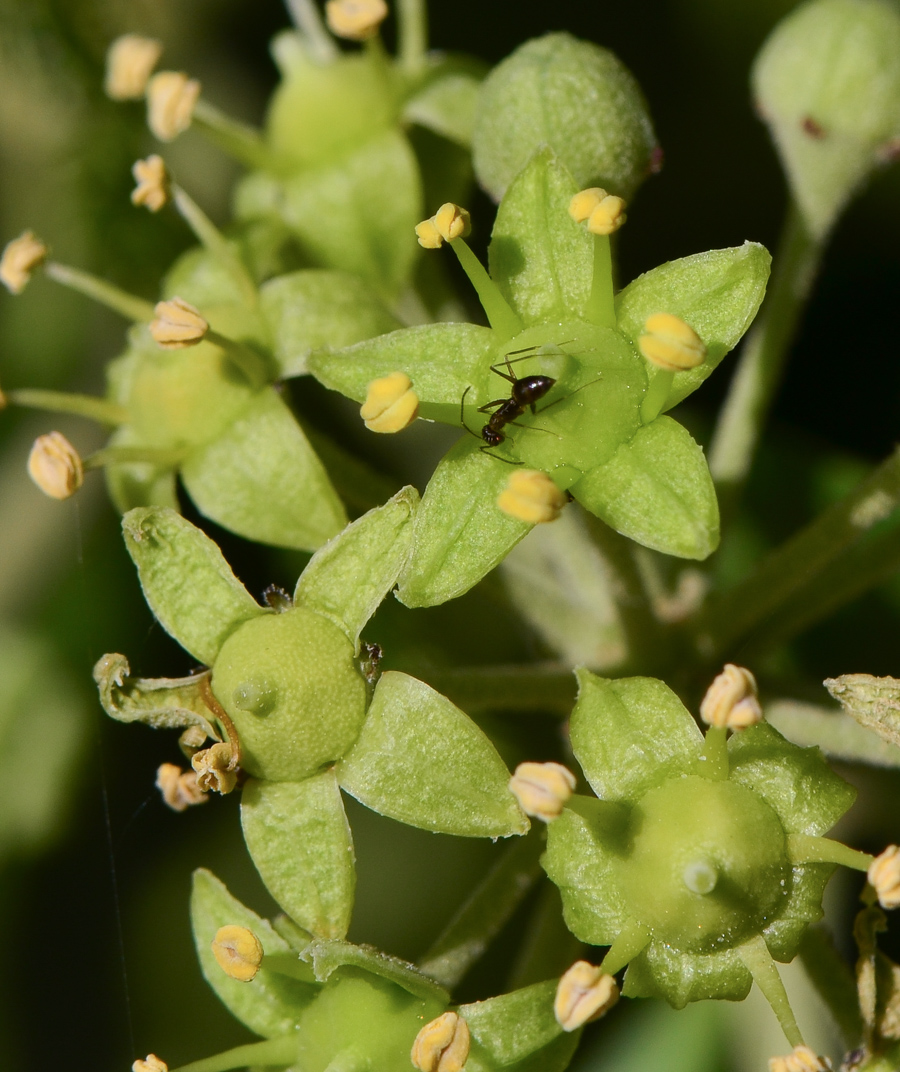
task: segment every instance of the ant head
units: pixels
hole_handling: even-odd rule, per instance
[[[504,434],[491,428],[487,423],[482,429],[481,434],[481,438],[490,446],[497,446],[504,442],[506,438]]]

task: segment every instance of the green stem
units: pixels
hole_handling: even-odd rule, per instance
[[[314,0],[285,0],[287,9],[295,26],[306,40],[306,43],[316,60],[323,64],[332,62],[338,58],[340,51],[327,29],[322,19]]]
[[[260,387],[268,381],[268,371],[265,361],[261,355],[247,346],[221,335],[210,328],[203,337],[208,341],[220,347],[232,362],[241,372],[253,387]]]
[[[615,939],[600,965],[601,969],[606,973],[614,975],[644,950],[651,940],[652,936],[650,931],[636,920],[630,919],[626,923]]]
[[[669,396],[674,378],[674,372],[668,370],[658,369],[653,376],[649,378],[649,386],[641,405],[640,416],[643,424],[648,424],[657,418],[664,408]]]
[[[522,330],[522,323],[507,302],[481,262],[462,238],[457,238],[450,243],[470,281],[474,287],[491,326],[504,340],[511,338]]]
[[[80,416],[108,426],[117,426],[127,422],[130,416],[127,408],[94,396],[38,389],[25,388],[8,391],[5,396],[7,402],[23,407]]]
[[[602,327],[616,328],[616,321],[612,264],[611,244],[609,236],[594,235],[592,285],[585,311],[586,319]]]
[[[851,971],[835,946],[830,933],[824,926],[814,926],[807,929],[801,942],[799,954],[805,970],[817,992],[831,1012],[842,1035],[845,1049],[849,1051],[859,1045],[863,1034],[863,1024],[858,1005],[856,982]]]
[[[228,1072],[233,1069],[255,1066],[281,1066],[292,1065],[298,1058],[298,1040],[294,1034],[236,1047],[217,1055],[181,1066],[171,1072]]]
[[[720,661],[723,653],[734,650],[762,627],[768,618],[802,588],[808,585],[844,551],[859,542],[866,532],[894,509],[900,496],[900,447],[844,499],[830,507],[811,523],[767,557],[751,575],[712,604],[702,620],[698,645],[714,664]]]
[[[154,304],[138,298],[103,280],[99,279],[88,273],[50,260],[44,267],[46,274],[59,283],[95,300],[130,320],[137,322],[149,322],[154,316]]]
[[[424,668],[419,673],[431,686],[449,697],[455,704],[468,711],[485,710],[525,712],[546,711],[559,718],[567,718],[576,699],[577,684],[570,668],[554,663],[547,663],[455,669],[451,670]]]
[[[213,143],[240,162],[251,168],[263,168],[270,162],[270,154],[261,133],[250,125],[243,123],[228,116],[213,105],[201,98],[196,103],[193,114],[193,124],[205,134]]]
[[[846,866],[851,869],[866,872],[874,859],[870,854],[858,851],[831,839],[809,835],[795,834],[787,838],[787,850],[792,862],[796,864],[817,863],[828,863]]]
[[[462,906],[419,963],[420,970],[447,988],[455,987],[470,968],[484,953],[489,945],[512,915],[541,873],[539,859],[545,844],[544,830],[533,827],[531,832],[505,849],[500,859]]]
[[[255,284],[249,273],[232,246],[193,199],[178,184],[173,184],[172,193],[175,206],[204,247],[216,258],[229,273],[240,290],[245,301],[250,308],[255,308],[258,303],[258,292]]]
[[[736,951],[775,1013],[789,1043],[793,1047],[804,1045],[804,1040],[798,1026],[780,975],[762,936],[758,935],[746,943],[738,947]]]
[[[775,394],[778,388],[789,349],[816,275],[825,244],[810,234],[795,203],[790,203],[775,259],[775,267],[761,311],[746,341],[724,405],[721,410],[709,452],[710,471],[717,486],[724,514],[732,512],[748,474]]]
[[[544,880],[536,903],[528,921],[524,936],[519,946],[505,989],[511,991],[560,975],[583,954],[584,946],[568,929],[563,918],[561,898],[557,887],[548,880]]]
[[[104,448],[91,454],[83,460],[84,469],[94,469],[112,465],[141,464],[150,464],[162,469],[175,468],[183,462],[186,456],[186,451],[182,449],[172,449],[145,447],[132,447],[123,446]]]
[[[710,726],[706,732],[704,746],[701,752],[698,767],[698,773],[709,780],[716,781],[723,781],[727,779],[729,772],[729,761],[727,747],[727,729],[723,727]]]
[[[398,23],[398,58],[401,66],[408,75],[416,77],[422,74],[425,68],[428,43],[427,10],[424,0],[398,0],[396,7]]]

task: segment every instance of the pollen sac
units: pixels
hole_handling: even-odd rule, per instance
[[[554,1003],[554,1013],[557,1021],[564,1031],[571,1032],[604,1015],[618,1001],[619,993],[614,977],[604,974],[600,968],[585,961],[578,961],[570,967],[560,979]]]
[[[557,818],[561,813],[566,802],[571,796],[576,784],[575,776],[563,765],[552,762],[543,763],[527,762],[518,765],[509,783],[510,789],[527,815],[549,822]]]
[[[37,437],[32,447],[28,461],[28,473],[38,488],[51,498],[62,500],[72,496],[83,484],[83,464],[79,454],[65,436],[56,431]]]
[[[412,389],[412,382],[406,374],[398,371],[370,382],[367,388],[366,399],[359,412],[369,430],[379,433],[393,433],[401,431],[410,425],[417,417],[419,406],[419,398]]]
[[[0,280],[12,294],[20,294],[29,281],[33,270],[42,264],[48,253],[47,246],[30,231],[26,231],[21,235],[7,244],[0,259]]]
[[[218,964],[228,977],[247,983],[255,977],[263,960],[263,948],[257,936],[248,928],[235,925],[228,925],[219,928],[211,945],[212,951]]]
[[[868,881],[875,891],[882,907],[889,910],[900,907],[900,848],[896,845],[891,845],[875,858],[868,870]]]
[[[150,323],[149,330],[152,337],[161,348],[170,350],[184,348],[201,342],[209,329],[209,324],[195,307],[179,297],[175,297],[170,300],[157,303],[155,310],[156,318]]]
[[[762,712],[757,696],[756,682],[752,673],[745,668],[727,663],[724,670],[716,677],[704,696],[700,706],[700,716],[709,726],[739,730],[752,725],[762,720]]]
[[[184,771],[175,764],[165,763],[158,768],[155,785],[159,788],[165,804],[174,811],[182,812],[193,806],[205,803],[209,798],[207,793],[202,790],[198,784],[198,774],[194,771]]]
[[[337,36],[348,40],[361,41],[373,37],[388,14],[388,7],[384,0],[327,0],[325,7],[325,14],[328,27]]]
[[[469,235],[471,228],[470,214],[467,210],[453,203],[447,202],[441,206],[435,215],[417,225],[415,231],[420,245],[428,249],[440,248],[444,241],[451,242],[455,239]]]
[[[625,211],[626,203],[621,197],[609,194],[603,188],[593,187],[580,192],[573,197],[569,206],[569,214],[575,222],[586,222],[588,231],[594,234],[604,236],[612,234],[622,226],[627,218]]]
[[[690,326],[680,318],[668,313],[657,313],[649,317],[645,324],[645,332],[638,338],[638,346],[645,359],[663,370],[676,372],[694,368],[702,364],[706,357],[706,346]]]
[[[448,1011],[424,1026],[417,1035],[410,1055],[413,1066],[421,1072],[462,1072],[469,1054],[470,1040],[468,1025],[456,1012]]]
[[[233,760],[233,749],[229,743],[219,743],[194,754],[191,759],[191,764],[197,776],[197,784],[199,789],[205,792],[214,791],[224,795],[233,791],[237,783],[237,773]]]
[[[193,114],[201,89],[201,84],[183,72],[165,71],[153,76],[147,87],[148,125],[153,134],[160,140],[166,142],[173,140],[191,125]]]
[[[168,1072],[168,1065],[154,1054],[150,1054],[144,1059],[139,1059],[133,1062],[132,1067],[132,1072]]]
[[[144,206],[151,212],[158,212],[168,202],[170,195],[170,178],[163,158],[154,154],[143,160],[139,160],[132,166],[132,174],[137,184],[131,195],[131,201],[136,206]]]
[[[770,1058],[768,1062],[769,1072],[830,1072],[832,1065],[830,1059],[818,1055],[806,1045],[797,1045],[790,1055]]]
[[[515,470],[510,476],[506,487],[498,496],[497,505],[500,510],[519,520],[532,524],[552,522],[559,517],[566,502],[566,496],[545,473],[535,470]]]
[[[104,88],[108,97],[118,101],[141,98],[144,94],[149,78],[162,52],[162,45],[160,41],[134,34],[126,34],[118,38],[112,43],[107,52]]]

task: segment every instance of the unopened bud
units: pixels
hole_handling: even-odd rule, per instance
[[[710,685],[700,705],[700,715],[704,722],[711,726],[735,730],[744,729],[759,722],[762,718],[762,711],[758,700],[756,682],[753,674],[745,668],[729,663]]]
[[[197,775],[197,786],[204,792],[215,791],[223,795],[229,793],[235,788],[237,781],[237,771],[231,767],[233,755],[232,745],[222,742],[198,752],[191,758],[191,764]]]
[[[264,953],[262,945],[256,935],[247,928],[235,925],[229,925],[219,928],[210,947],[218,964],[229,977],[247,983],[255,977],[262,962]]]
[[[150,334],[160,347],[167,349],[178,349],[197,344],[202,341],[209,328],[209,324],[195,307],[177,296],[169,300],[157,303],[154,310],[155,318],[149,325]]]
[[[325,13],[328,28],[337,36],[348,40],[359,41],[365,40],[375,35],[389,12],[385,0],[326,0]]]
[[[600,968],[585,961],[578,961],[568,969],[559,982],[554,1003],[554,1013],[557,1021],[564,1031],[571,1032],[590,1022],[603,1016],[618,1001],[619,991],[613,976],[602,972]]]
[[[132,1068],[132,1072],[168,1072],[168,1065],[154,1054],[150,1054],[144,1059],[139,1059],[133,1062]]]
[[[880,905],[886,909],[894,909],[900,907],[900,848],[896,845],[891,845],[875,858],[869,867],[867,877],[870,884],[876,892]]]
[[[435,215],[417,225],[415,231],[420,244],[425,248],[439,248],[444,241],[450,241],[468,234],[471,229],[470,215],[467,210],[453,203],[448,202],[442,205]]]
[[[614,233],[623,225],[627,218],[625,211],[626,203],[621,197],[609,194],[603,188],[593,187],[580,192],[573,197],[569,205],[569,215],[577,222],[586,222],[589,232],[599,235],[608,235]]]
[[[80,488],[83,482],[83,466],[81,457],[65,436],[56,431],[37,437],[32,447],[27,465],[29,475],[40,490],[50,497],[60,500],[68,498]]]
[[[561,813],[565,804],[573,793],[576,783],[575,775],[563,765],[553,762],[540,763],[534,762],[526,762],[518,765],[509,783],[509,787],[515,796],[524,812],[528,815],[549,822],[557,818]]]
[[[174,811],[183,812],[189,807],[205,803],[210,797],[199,788],[196,772],[183,770],[175,764],[165,763],[157,769],[156,785],[160,790],[164,803]]]
[[[650,316],[645,323],[645,333],[638,338],[638,346],[644,358],[661,369],[676,372],[694,368],[702,364],[706,357],[706,348],[704,343],[692,328],[681,318],[669,313],[658,313]]]
[[[152,132],[159,140],[168,142],[174,139],[191,125],[193,114],[201,89],[199,81],[191,79],[183,72],[164,71],[157,74],[150,81],[147,88],[148,116],[148,124]]]
[[[501,511],[519,520],[530,524],[547,523],[557,519],[566,503],[566,496],[546,474],[537,470],[520,469],[511,473],[506,487],[498,496],[497,505]]]
[[[12,294],[20,294],[29,281],[33,270],[45,261],[48,251],[46,245],[30,231],[26,231],[18,237],[7,244],[0,259],[0,280]]]
[[[462,1072],[469,1054],[470,1044],[470,1036],[467,1022],[455,1012],[448,1011],[425,1025],[416,1036],[410,1056],[413,1066],[423,1072]]]
[[[143,96],[150,76],[162,52],[162,44],[157,40],[134,34],[126,34],[116,39],[108,48],[106,60],[106,72],[104,86],[107,96],[114,100],[138,99]]]
[[[833,1068],[829,1059],[818,1055],[808,1047],[803,1044],[795,1047],[790,1055],[770,1058],[768,1062],[769,1072],[828,1072]]]
[[[398,371],[370,382],[367,388],[366,400],[360,410],[360,415],[369,429],[374,432],[383,433],[396,433],[408,427],[416,418],[420,401],[412,388],[412,382],[406,374]]]
[[[170,177],[162,156],[154,154],[145,159],[136,161],[132,168],[132,174],[137,184],[131,195],[131,201],[136,206],[145,206],[152,212],[157,212],[168,202],[170,194]]]

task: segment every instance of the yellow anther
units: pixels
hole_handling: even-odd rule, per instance
[[[415,231],[419,244],[427,249],[435,249],[440,248],[443,244],[443,240],[436,226],[433,218],[429,218],[416,225]]]
[[[600,968],[585,961],[577,961],[562,976],[558,985],[554,1005],[554,1013],[557,1021],[565,1032],[573,1031],[588,1023],[601,1017],[618,1001],[619,991],[613,976],[602,972]]]
[[[425,1025],[416,1036],[410,1056],[413,1066],[423,1072],[462,1072],[469,1054],[470,1040],[468,1025],[456,1012],[448,1011]]]
[[[156,785],[160,790],[164,803],[173,810],[181,812],[192,806],[205,803],[210,797],[200,789],[196,772],[186,771],[174,764],[164,763],[157,769]]]
[[[375,35],[389,12],[385,0],[327,0],[325,11],[327,24],[332,33],[341,38],[356,41],[365,40]]]
[[[610,194],[604,189],[596,187],[582,190],[572,198],[569,205],[569,215],[577,222],[587,222],[587,229],[592,233],[600,235],[609,235],[618,230],[626,221],[626,202],[620,197]]]
[[[886,909],[894,909],[900,907],[900,848],[896,845],[891,845],[874,859],[868,869],[868,881],[875,891],[881,906]]]
[[[162,156],[154,154],[145,159],[136,161],[132,168],[132,174],[137,184],[131,195],[131,201],[136,206],[145,206],[152,212],[157,212],[168,202],[170,194],[170,177]]]
[[[467,210],[453,203],[448,202],[442,205],[435,215],[417,225],[415,229],[419,244],[426,248],[438,248],[446,241],[450,242],[469,233],[471,229],[470,215]]]
[[[607,191],[601,188],[596,187],[583,190],[572,197],[568,211],[574,221],[580,223],[586,221],[594,210],[607,195]]]
[[[575,776],[563,765],[553,762],[540,763],[534,762],[526,762],[518,765],[509,783],[510,789],[517,799],[522,809],[527,815],[549,822],[557,818],[561,813],[565,804],[572,794],[576,784]]]
[[[154,310],[155,318],[149,325],[150,334],[160,347],[167,349],[178,349],[197,344],[203,339],[209,328],[209,324],[195,307],[177,296],[169,300],[157,303]]]
[[[498,495],[497,504],[500,510],[519,520],[532,524],[551,522],[558,518],[567,501],[565,495],[545,473],[535,470],[519,469],[511,472],[506,488]]]
[[[233,755],[232,745],[222,742],[195,753],[191,759],[191,764],[197,775],[198,788],[204,792],[215,791],[223,795],[229,793],[235,788],[237,781],[237,771],[231,767]]]
[[[360,410],[360,414],[366,425],[371,431],[381,433],[396,433],[408,427],[416,418],[419,406],[419,398],[412,389],[412,381],[405,373],[398,371],[372,381],[368,384],[366,399]]]
[[[264,953],[262,945],[256,935],[247,928],[235,925],[229,925],[219,928],[211,945],[212,950],[218,964],[229,977],[246,983],[254,978],[258,971],[262,962]]]
[[[188,128],[192,120],[194,108],[199,97],[201,86],[199,82],[189,78],[184,72],[164,71],[153,76],[147,87],[148,117],[148,124],[153,134],[161,141],[171,141]]]
[[[0,259],[0,280],[12,294],[20,294],[29,281],[32,271],[45,261],[48,251],[46,245],[30,231],[25,231],[18,237],[7,244]]]
[[[769,1072],[829,1072],[833,1066],[828,1058],[818,1055],[808,1047],[803,1044],[795,1047],[790,1055],[770,1058],[768,1062]]]
[[[55,431],[38,437],[32,446],[27,465],[29,475],[41,491],[53,499],[63,500],[74,494],[83,483],[83,464],[79,454],[65,436]]]
[[[700,705],[700,717],[710,726],[735,730],[744,729],[762,720],[762,711],[758,700],[756,682],[753,674],[745,668],[729,663],[710,685]]]
[[[706,347],[694,330],[684,321],[675,315],[667,313],[657,313],[649,317],[645,324],[645,333],[638,338],[638,346],[643,356],[653,364],[665,370],[675,372],[694,368],[703,363],[706,357]]]
[[[133,1062],[132,1068],[132,1072],[168,1072],[168,1065],[154,1054],[150,1054],[144,1059],[139,1059]]]
[[[150,76],[162,52],[162,44],[157,40],[134,34],[126,34],[116,39],[108,49],[106,58],[105,93],[113,100],[139,99],[143,96]]]

